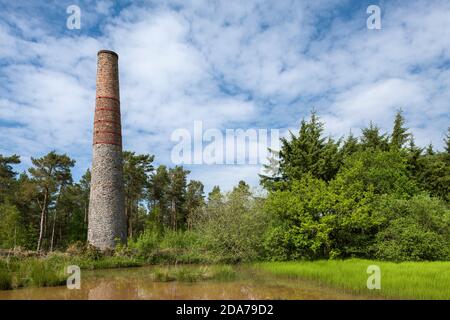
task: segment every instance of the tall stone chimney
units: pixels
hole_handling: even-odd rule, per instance
[[[88,242],[103,251],[114,248],[116,240],[126,241],[127,235],[126,221],[124,205],[124,192],[122,158],[122,145],[118,65],[118,56],[115,52],[107,50],[100,50],[98,56],[96,86],[96,101],[94,121],[93,144],[93,155],[89,209],[88,234]]]

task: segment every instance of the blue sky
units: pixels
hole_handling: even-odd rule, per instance
[[[443,1],[188,1],[155,2],[149,1],[50,1],[20,1],[0,1],[0,154],[21,154],[23,171],[30,163],[30,156],[41,156],[53,149],[68,154],[78,161],[74,173],[76,178],[90,166],[93,112],[95,93],[96,51],[105,48],[115,50],[119,55],[124,149],[156,155],[156,163],[171,165],[170,151],[175,144],[170,138],[173,131],[179,128],[192,130],[194,121],[202,120],[205,128],[230,129],[243,128],[296,130],[300,121],[313,107],[326,123],[326,133],[338,138],[351,130],[356,134],[372,120],[384,130],[390,130],[396,108],[403,108],[409,126],[416,135],[416,142],[423,146],[431,142],[440,149],[449,123],[450,97],[450,2]],[[258,180],[259,165],[191,165],[192,178],[202,180],[208,189],[217,184],[228,190],[242,178],[256,187]],[[367,5],[380,5],[382,16],[382,30],[370,30],[366,28]],[[81,30],[68,30],[66,26],[68,5],[78,5],[81,10]]]

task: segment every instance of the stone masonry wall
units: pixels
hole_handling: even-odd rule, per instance
[[[126,242],[127,235],[124,202],[124,192],[122,158],[122,147],[118,67],[118,57],[116,53],[106,50],[101,50],[98,54],[96,98],[96,104],[94,120],[93,145],[93,156],[89,210],[88,235],[88,242],[101,250],[113,249],[116,238]]]

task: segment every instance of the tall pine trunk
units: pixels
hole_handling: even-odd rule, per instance
[[[40,229],[37,247],[37,252],[40,252],[41,248],[44,230],[44,225],[46,210],[47,206],[48,190],[49,189],[45,189],[44,200],[41,210],[40,223]]]
[[[54,243],[55,228],[56,224],[57,214],[57,210],[59,205],[59,201],[61,193],[62,193],[63,187],[61,186],[59,191],[55,207],[55,211],[53,219],[52,230],[51,240],[50,249],[51,253],[53,251]]]

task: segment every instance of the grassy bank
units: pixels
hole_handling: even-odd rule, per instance
[[[0,290],[6,290],[27,287],[40,287],[64,285],[68,276],[65,271],[69,265],[76,265],[85,270],[137,267],[150,264],[141,259],[119,256],[71,256],[67,254],[56,253],[47,256],[19,258],[18,257],[0,258]],[[206,266],[192,265],[182,265],[176,266],[169,264],[165,264],[150,270],[154,281],[163,282],[175,281],[188,282],[194,282],[204,280],[231,280],[236,277],[236,273],[231,266],[225,265],[210,265]]]
[[[375,295],[386,298],[413,299],[450,299],[450,262],[405,262],[399,263],[354,259],[347,260],[329,260],[305,262],[268,262],[255,264],[257,268],[267,271],[273,274],[296,278],[297,277],[316,281],[322,284],[342,289],[348,292],[359,294]],[[366,273],[368,265],[376,265],[380,267],[381,273],[381,290],[368,290],[366,283],[370,274]]]
[[[208,280],[229,281],[234,279],[238,276],[236,272],[230,265],[214,265],[210,266],[189,266],[167,267],[163,267],[152,270],[153,281],[164,282],[176,281],[185,282],[195,282],[197,281]]]
[[[142,262],[132,258],[111,256],[99,257],[73,256],[65,254],[53,254],[43,257],[30,257],[20,258],[16,257],[4,258],[0,258],[0,290],[5,290],[26,287],[40,287],[64,285],[68,276],[65,272],[68,265],[76,265],[83,269],[87,269],[91,270],[96,269],[119,268],[126,267],[134,267],[143,265]]]

